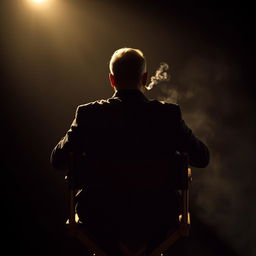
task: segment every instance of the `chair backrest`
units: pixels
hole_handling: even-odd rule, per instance
[[[178,190],[181,195],[181,207],[182,205],[181,214],[179,217],[180,223],[179,227],[156,248],[153,250],[149,256],[158,256],[169,248],[181,237],[189,235],[190,222],[189,205],[189,185],[191,181],[191,170],[188,166],[188,158],[187,154],[177,153],[175,160],[172,166],[173,167],[172,174],[171,186]],[[87,234],[79,228],[79,222],[76,214],[75,207],[75,196],[77,191],[80,187],[79,181],[79,177],[80,169],[85,167],[86,155],[82,153],[70,153],[70,161],[68,177],[68,181],[70,192],[70,213],[69,220],[67,223],[73,230],[77,230],[73,234],[84,244],[87,249],[89,249],[97,254],[97,256],[106,256],[106,253],[98,247],[96,242],[91,239],[89,234]],[[132,253],[129,249],[124,247],[124,254],[132,256]],[[138,256],[145,252],[143,248],[137,252],[133,253],[134,256]]]
[[[107,178],[114,174],[117,181],[119,177],[117,176],[120,171],[115,172],[117,169],[122,170],[122,180],[126,174],[125,181],[130,185],[137,185],[135,184],[129,184],[130,176],[134,183],[137,178],[138,185],[141,189],[144,186],[167,186],[177,190],[182,190],[187,189],[188,185],[187,175],[188,163],[188,159],[187,154],[180,153],[176,153],[176,155],[170,159],[168,157],[132,160],[130,159],[122,160],[124,159],[103,159],[89,156],[82,152],[72,152],[70,155],[68,179],[69,187],[73,189],[80,189],[86,184],[86,186],[95,185],[95,180],[104,183],[108,183]]]

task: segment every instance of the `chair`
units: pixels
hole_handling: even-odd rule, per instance
[[[179,225],[177,229],[173,232],[159,245],[154,249],[146,256],[160,256],[174,244],[180,238],[189,236],[190,226],[189,199],[189,186],[192,180],[191,174],[191,170],[188,166],[188,158],[187,154],[182,153],[178,153],[177,156],[176,169],[175,178],[176,188],[179,192],[181,196],[180,204],[181,206],[181,213],[179,217]],[[96,242],[84,228],[81,228],[81,224],[75,210],[75,197],[79,190],[78,191],[75,184],[77,172],[76,171],[80,162],[83,160],[83,154],[70,153],[70,164],[68,176],[66,177],[68,182],[70,193],[70,214],[69,218],[66,223],[71,235],[75,237],[90,251],[97,256],[110,256],[99,247]],[[144,253],[147,247],[143,246],[135,252],[132,251],[124,245],[125,244],[120,243],[120,248],[124,256],[140,256]]]

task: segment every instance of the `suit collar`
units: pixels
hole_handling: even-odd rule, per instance
[[[137,89],[120,89],[122,90],[117,90],[112,97],[112,98],[117,97],[123,99],[132,99],[137,100],[148,101],[147,97],[139,90]]]

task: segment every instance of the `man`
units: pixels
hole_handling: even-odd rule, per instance
[[[69,162],[69,152],[78,152],[83,155],[86,162],[79,174],[78,187],[84,189],[77,199],[77,209],[80,219],[94,235],[104,249],[111,254],[118,253],[118,241],[120,240],[130,246],[135,248],[144,243],[152,247],[161,241],[169,230],[176,227],[179,211],[177,194],[171,187],[172,174],[171,167],[177,152],[186,152],[189,157],[189,164],[194,167],[203,168],[209,164],[209,152],[205,144],[195,137],[182,118],[180,107],[174,104],[169,104],[155,100],[148,100],[143,93],[145,89],[147,78],[146,60],[142,52],[138,49],[126,48],[121,48],[112,55],[109,66],[110,70],[109,79],[115,93],[110,99],[101,100],[78,106],[75,117],[70,129],[52,151],[51,162],[55,169],[67,169]]]

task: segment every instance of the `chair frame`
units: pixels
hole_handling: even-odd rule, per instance
[[[166,251],[180,238],[189,236],[190,226],[189,198],[189,191],[191,180],[192,182],[191,168],[188,168],[188,158],[187,154],[183,153],[179,154],[182,158],[182,176],[184,180],[183,187],[180,191],[181,195],[181,214],[179,217],[179,225],[177,229],[173,232],[159,245],[147,256],[160,256]],[[69,198],[70,209],[69,218],[66,223],[66,224],[71,235],[75,237],[90,251],[97,256],[110,256],[101,249],[90,235],[90,234],[83,229],[79,223],[79,219],[76,213],[75,206],[75,197],[78,191],[74,186],[74,179],[75,167],[74,163],[75,159],[75,153],[71,152],[70,155],[70,164],[68,176],[66,179],[68,179],[69,188],[70,194],[69,192],[70,200]],[[146,246],[142,246],[140,249],[135,252],[132,251],[124,245],[125,244],[120,243],[120,248],[124,256],[140,256],[146,251]]]

